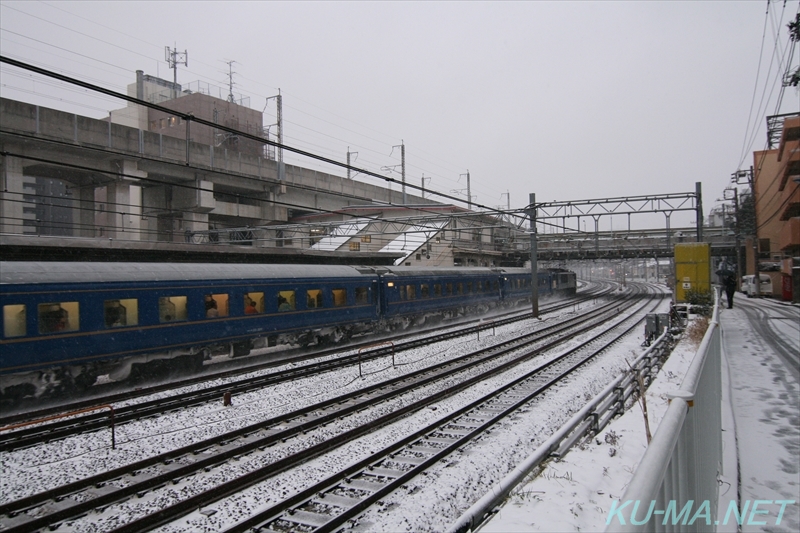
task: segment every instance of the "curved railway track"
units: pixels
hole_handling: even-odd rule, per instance
[[[356,394],[347,394],[211,439],[42,492],[0,506],[0,523],[6,531],[27,531],[53,526],[97,509],[103,509],[132,496],[143,498],[170,484],[225,465],[228,461],[267,453],[272,447],[301,449],[269,460],[268,464],[211,489],[202,491],[165,508],[122,526],[121,531],[138,531],[155,527],[302,462],[418,410],[536,356],[544,350],[566,342],[575,335],[590,330],[620,312],[621,304],[617,301],[582,317],[563,322],[510,341],[497,344],[433,367],[396,378],[362,389]],[[373,415],[365,422],[352,421],[353,428],[326,439],[298,444],[304,434],[364,412],[381,410],[374,406],[395,402],[401,397],[439,383],[439,388],[420,399],[405,401],[401,407],[395,406]],[[555,362],[549,362],[536,372],[539,380],[544,373],[552,378],[545,385],[534,387],[541,391],[551,386],[562,373],[553,370]],[[319,508],[320,502],[297,503],[294,498],[284,512],[309,512],[308,507]],[[346,497],[331,491],[328,502],[345,503]],[[392,467],[371,465],[388,478]],[[351,502],[355,513],[368,503]],[[592,356],[588,356],[579,363],[562,363],[575,369]],[[270,517],[258,520],[288,520],[281,514]],[[335,513],[328,518],[339,520],[343,513]],[[478,424],[467,433],[472,434],[484,425]],[[568,360],[570,352],[559,357],[558,361]]]

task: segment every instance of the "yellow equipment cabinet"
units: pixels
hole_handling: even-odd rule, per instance
[[[683,243],[674,245],[674,257],[676,281],[675,286],[675,302],[687,302],[686,295],[688,291],[692,290],[696,292],[711,292],[711,274],[710,245],[706,243]]]

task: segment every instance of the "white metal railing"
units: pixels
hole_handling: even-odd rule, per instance
[[[635,359],[628,370],[623,372],[591,400],[532,454],[459,517],[448,529],[448,533],[463,533],[469,531],[475,531],[496,512],[498,507],[518,485],[524,481],[535,469],[551,458],[564,456],[574,444],[589,434],[597,434],[618,414],[624,411],[624,407],[633,394],[639,391],[639,377],[646,386],[655,378],[665,357],[669,353],[671,336],[667,328],[659,338],[644,352]]]
[[[607,532],[692,532],[715,531],[718,501],[718,482],[722,459],[721,418],[721,353],[721,333],[719,325],[719,293],[715,290],[715,303],[711,322],[679,389],[670,395],[670,404],[642,460],[621,500],[613,502],[607,516]]]

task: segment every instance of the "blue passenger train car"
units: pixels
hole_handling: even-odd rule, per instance
[[[530,298],[530,272],[523,269],[375,267],[297,265],[30,262],[0,262],[0,304],[3,322],[0,344],[0,393],[8,398],[91,386],[101,374],[117,380],[164,370],[164,366],[189,371],[200,368],[209,355],[224,353],[233,356],[248,354],[252,348],[278,344],[306,345],[340,341],[358,333],[404,328],[427,321],[486,311],[492,307],[513,305]],[[575,273],[564,271],[540,271],[539,280],[540,295],[575,293]]]

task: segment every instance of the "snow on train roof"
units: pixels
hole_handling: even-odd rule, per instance
[[[115,282],[124,281],[176,281],[224,279],[285,278],[314,278],[359,277],[364,276],[357,269],[349,266],[338,266],[293,264],[289,265],[169,263],[37,262],[0,262],[0,284],[29,283]]]
[[[470,275],[487,275],[498,274],[500,270],[489,267],[427,267],[423,266],[417,267],[412,267],[398,266],[396,267],[381,267],[381,270],[385,270],[399,276],[440,276],[445,275],[449,276]]]

